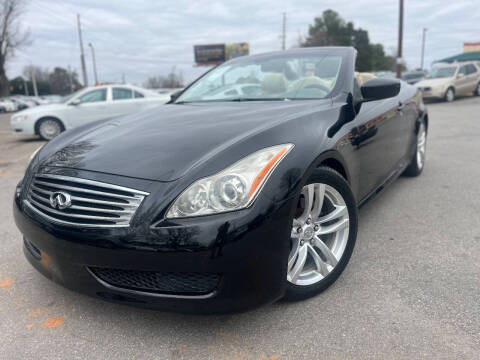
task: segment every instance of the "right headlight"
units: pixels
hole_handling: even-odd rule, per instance
[[[167,212],[166,218],[191,217],[225,212],[245,208],[252,204],[263,185],[278,164],[294,146],[293,144],[284,144],[265,148],[247,156],[229,167],[212,176],[198,180],[192,184],[176,199]]]

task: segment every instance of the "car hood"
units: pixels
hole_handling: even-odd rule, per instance
[[[416,87],[429,87],[442,86],[447,84],[451,82],[452,78],[439,78],[435,79],[425,79],[420,81],[415,84]]]
[[[253,102],[165,105],[137,114],[100,122],[82,129],[75,129],[56,138],[45,147],[40,160],[43,166],[65,167],[160,181],[172,181],[181,177],[194,167],[214,157],[232,146],[304,114],[327,108],[331,101],[272,101],[270,102]],[[264,146],[275,145],[275,139],[271,139],[272,142]]]

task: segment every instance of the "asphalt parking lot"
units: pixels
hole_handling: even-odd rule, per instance
[[[320,296],[298,303],[279,302],[246,313],[222,316],[191,316],[145,310],[109,303],[72,292],[52,283],[34,270],[23,257],[21,236],[13,222],[11,206],[15,186],[22,176],[30,154],[44,142],[33,138],[16,137],[10,132],[8,115],[0,115],[0,245],[0,359],[210,359],[420,359],[480,359],[480,98],[468,97],[449,103],[429,103],[430,119],[426,168],[419,178],[401,178],[379,196],[361,209],[359,233],[356,248],[349,265],[337,282]]]

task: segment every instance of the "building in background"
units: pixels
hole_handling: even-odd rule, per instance
[[[465,42],[463,45],[463,52],[465,53],[476,52],[480,52],[480,42]]]

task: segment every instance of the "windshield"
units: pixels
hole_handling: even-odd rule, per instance
[[[327,97],[332,91],[339,77],[342,57],[337,55],[296,55],[298,56],[270,57],[253,57],[234,60],[219,66],[200,79],[189,88],[177,99],[176,103],[218,101],[240,101],[302,99],[321,99]]]
[[[402,79],[405,80],[409,80],[419,78],[424,76],[424,74],[420,72],[416,73],[409,73],[402,75]]]
[[[59,102],[60,103],[66,103],[75,96],[79,94],[80,92],[84,90],[85,89],[79,89],[81,90],[77,90],[77,91],[67,95],[63,96]]]
[[[446,78],[454,76],[456,69],[456,67],[451,66],[453,67],[447,67],[433,68],[427,76],[427,78]]]

